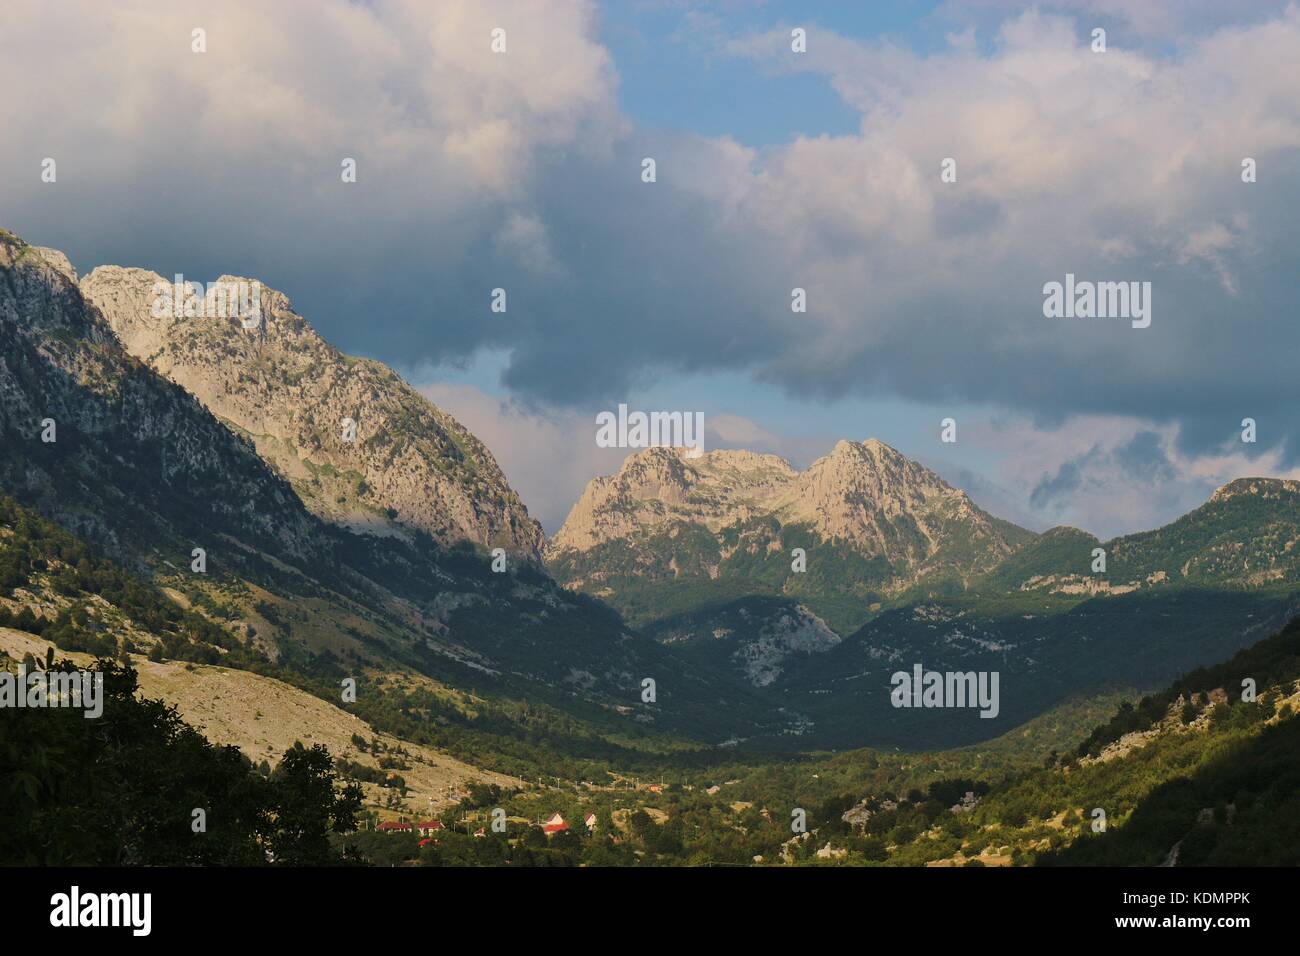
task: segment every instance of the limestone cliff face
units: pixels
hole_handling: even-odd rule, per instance
[[[215,530],[282,558],[304,558],[322,554],[322,542],[289,487],[259,460],[250,446],[227,430],[180,388],[159,378],[123,351],[102,315],[81,295],[74,270],[61,252],[31,246],[0,229],[0,445],[0,487],[118,559],[135,563],[143,553],[157,553],[167,560],[188,561],[189,547],[197,539],[210,540]]]
[[[701,526],[716,535],[721,551],[726,552],[727,529],[765,518],[781,527],[800,524],[823,541],[852,551],[865,558],[882,558],[894,567],[894,584],[901,585],[945,563],[965,576],[991,568],[1016,549],[1019,539],[938,476],[877,439],[862,442],[840,441],[830,453],[800,473],[778,456],[741,451],[715,451],[691,460],[682,449],[652,448],[628,457],[617,475],[594,479],[548,546],[548,560],[560,561],[618,540],[628,541],[683,522]]]
[[[739,451],[714,451],[694,459],[686,458],[686,449],[655,447],[627,457],[617,475],[592,479],[557,534],[548,542],[547,555],[584,550],[677,520],[693,521],[716,530],[744,516],[769,510],[769,505],[799,474],[778,456]]]
[[[983,545],[981,559],[1001,559],[1012,550],[986,515],[971,502],[964,492],[950,487],[937,475],[876,439],[863,442],[839,441],[830,454],[816,461],[800,476],[793,493],[779,512],[784,521],[808,521],[822,538],[848,542],[863,553],[914,566],[924,561],[952,538],[955,531],[968,537],[971,542]]]
[[[102,312],[126,350],[192,394],[218,418],[253,441],[259,454],[283,474],[308,508],[323,519],[362,532],[408,536],[412,530],[424,531],[443,544],[469,542],[538,560],[543,533],[506,480],[492,455],[472,434],[379,362],[345,356],[320,337],[280,291],[260,288],[262,322],[249,323],[237,317],[176,317],[168,310],[154,316],[155,284],[169,282],[146,270],[101,265],[81,280],[81,292]],[[253,281],[225,275],[216,281],[229,287]]]

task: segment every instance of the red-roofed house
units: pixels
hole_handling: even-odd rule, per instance
[[[570,830],[569,825],[559,813],[555,813],[543,823],[542,829],[545,834],[550,834]]]
[[[432,821],[427,821],[416,824],[416,829],[418,829],[421,835],[427,837],[433,835],[435,832],[445,830],[444,825],[439,821],[436,820]]]
[[[413,828],[412,824],[403,822],[391,821],[385,821],[377,825],[377,831],[389,833],[396,832],[411,832]]]

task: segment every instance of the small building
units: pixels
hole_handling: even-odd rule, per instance
[[[401,832],[412,832],[414,828],[410,823],[394,821],[386,821],[379,824],[376,829],[380,832],[390,833]]]
[[[586,815],[584,819],[584,824],[589,831],[594,831],[598,822],[596,814],[593,812]]]
[[[549,835],[554,833],[566,831],[570,829],[569,825],[559,813],[555,813],[542,824],[542,829],[544,833]]]
[[[950,808],[950,812],[955,813],[969,812],[974,809],[979,799],[973,791],[966,791],[961,801]]]
[[[426,821],[416,824],[416,830],[417,828],[422,836],[427,837],[431,836],[438,831],[444,830],[445,828],[441,821],[434,820],[432,821]]]

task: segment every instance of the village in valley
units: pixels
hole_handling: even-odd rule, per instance
[[[370,803],[360,820],[358,832],[334,838],[341,845],[354,844],[370,859],[387,865],[440,865],[463,859],[537,863],[539,857],[557,862],[596,864],[612,853],[631,861],[646,857],[647,848],[680,829],[684,802],[717,802],[723,783],[707,787],[678,782],[647,782],[631,777],[614,777],[607,785],[587,781],[569,786],[517,779],[513,787],[467,781],[460,787],[449,787],[437,796],[421,814],[399,789],[393,789],[388,800]],[[402,779],[396,778],[380,789],[399,788]],[[738,804],[735,810],[750,810],[751,804]]]
[[[421,838],[418,846],[437,845],[437,834],[445,832],[449,829],[439,820],[430,820],[412,823],[401,821],[387,821],[377,824],[375,828],[377,832],[389,834],[404,833],[418,833]],[[546,836],[568,831],[572,829],[571,824],[558,812],[536,824]],[[598,821],[596,814],[590,812],[583,818],[582,824],[588,836],[596,831]],[[472,831],[472,836],[478,838],[486,837],[487,829],[484,825]],[[517,818],[511,821],[502,814],[499,822],[528,823]],[[504,832],[503,828],[496,832]]]

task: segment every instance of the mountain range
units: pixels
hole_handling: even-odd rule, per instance
[[[1223,659],[1279,625],[1297,609],[1300,486],[1271,478],[1238,479],[1170,526],[1105,542],[1068,527],[1037,534],[990,515],[936,474],[879,441],[843,441],[802,472],[776,456],[723,450],[694,457],[657,447],[629,456],[616,475],[594,479],[549,543],[481,441],[378,362],[346,356],[325,342],[280,292],[262,287],[256,327],[232,318],[181,317],[153,308],[160,275],[102,265],[80,280],[64,255],[0,233],[0,437],[6,449],[0,485],[20,516],[8,536],[27,550],[2,609],[93,624],[102,634],[165,645],[168,657],[218,658],[276,671],[322,695],[351,675],[366,689],[357,705],[381,729],[438,735],[470,756],[491,749],[521,761],[544,713],[547,745],[567,760],[646,747],[704,753],[720,744],[757,751],[875,746],[946,747],[987,740],[1037,716],[1096,694],[1153,689],[1189,669]],[[890,675],[918,664],[937,671],[998,671],[1004,700],[995,719],[971,711],[898,709],[890,704]],[[171,619],[151,602],[115,603],[78,586],[77,563],[38,553],[53,539],[37,518],[68,537],[68,553],[98,555],[187,614],[161,638],[131,614]],[[1097,547],[1106,551],[1106,571],[1092,570]]]
[[[1284,623],[1299,605],[1300,484],[1282,479],[1241,478],[1220,488],[1205,504],[1165,527],[1106,541],[1066,526],[1036,534],[989,515],[938,476],[877,440],[844,441],[801,473],[776,456],[724,450],[693,458],[678,449],[652,448],[629,456],[617,475],[593,480],[545,552],[556,580],[611,604],[702,673],[727,672],[755,686],[790,718],[777,739],[764,739],[762,746],[894,744],[925,747],[977,741],[1081,694],[1116,686],[1155,687],[1185,671],[1238,649]],[[898,710],[884,692],[892,675],[917,663],[941,671],[997,671],[1001,676],[1005,710],[989,720],[947,710]]]
[[[922,581],[952,581],[960,585],[994,568],[1034,537],[1032,533],[983,512],[966,494],[880,441],[843,441],[801,473],[779,457],[742,451],[713,451],[692,460],[684,449],[652,448],[629,456],[616,476],[593,479],[547,548],[548,565],[560,582],[607,599],[637,623],[696,602],[695,592],[724,597],[766,592],[800,598],[839,626],[862,622],[874,606]],[[796,568],[796,547],[806,558],[802,571]]]
[[[109,269],[89,281],[135,345],[151,341],[149,358],[166,364],[179,384],[128,352],[102,310],[82,291],[65,257],[2,232],[0,243],[0,430],[6,447],[0,489],[125,567],[197,606],[215,606],[217,620],[244,635],[268,658],[362,673],[409,669],[461,686],[475,679],[524,682],[532,694],[555,692],[567,699],[574,688],[609,707],[633,697],[630,675],[648,670],[615,614],[558,588],[536,566],[540,532],[479,442],[380,366],[350,361],[327,347],[271,292],[264,345],[234,338],[237,329],[254,341],[262,337],[225,320],[195,320],[165,336],[153,333],[148,300],[125,312],[130,286]],[[312,445],[314,414],[290,384],[286,364],[325,356],[330,370],[317,369],[342,395],[357,394],[370,403],[346,408],[359,423],[357,448],[329,445],[324,426]],[[505,573],[492,572],[486,547],[512,547]],[[446,508],[428,509],[411,487],[427,488]],[[387,479],[369,470],[392,452],[394,473]],[[275,386],[264,386],[244,362],[263,363]],[[355,474],[352,495],[335,492]],[[553,653],[561,634],[572,653]],[[456,453],[438,457],[429,450],[444,445]],[[194,571],[196,550],[203,552],[204,570]],[[645,641],[650,660],[663,656]],[[378,421],[392,423],[381,436]]]

